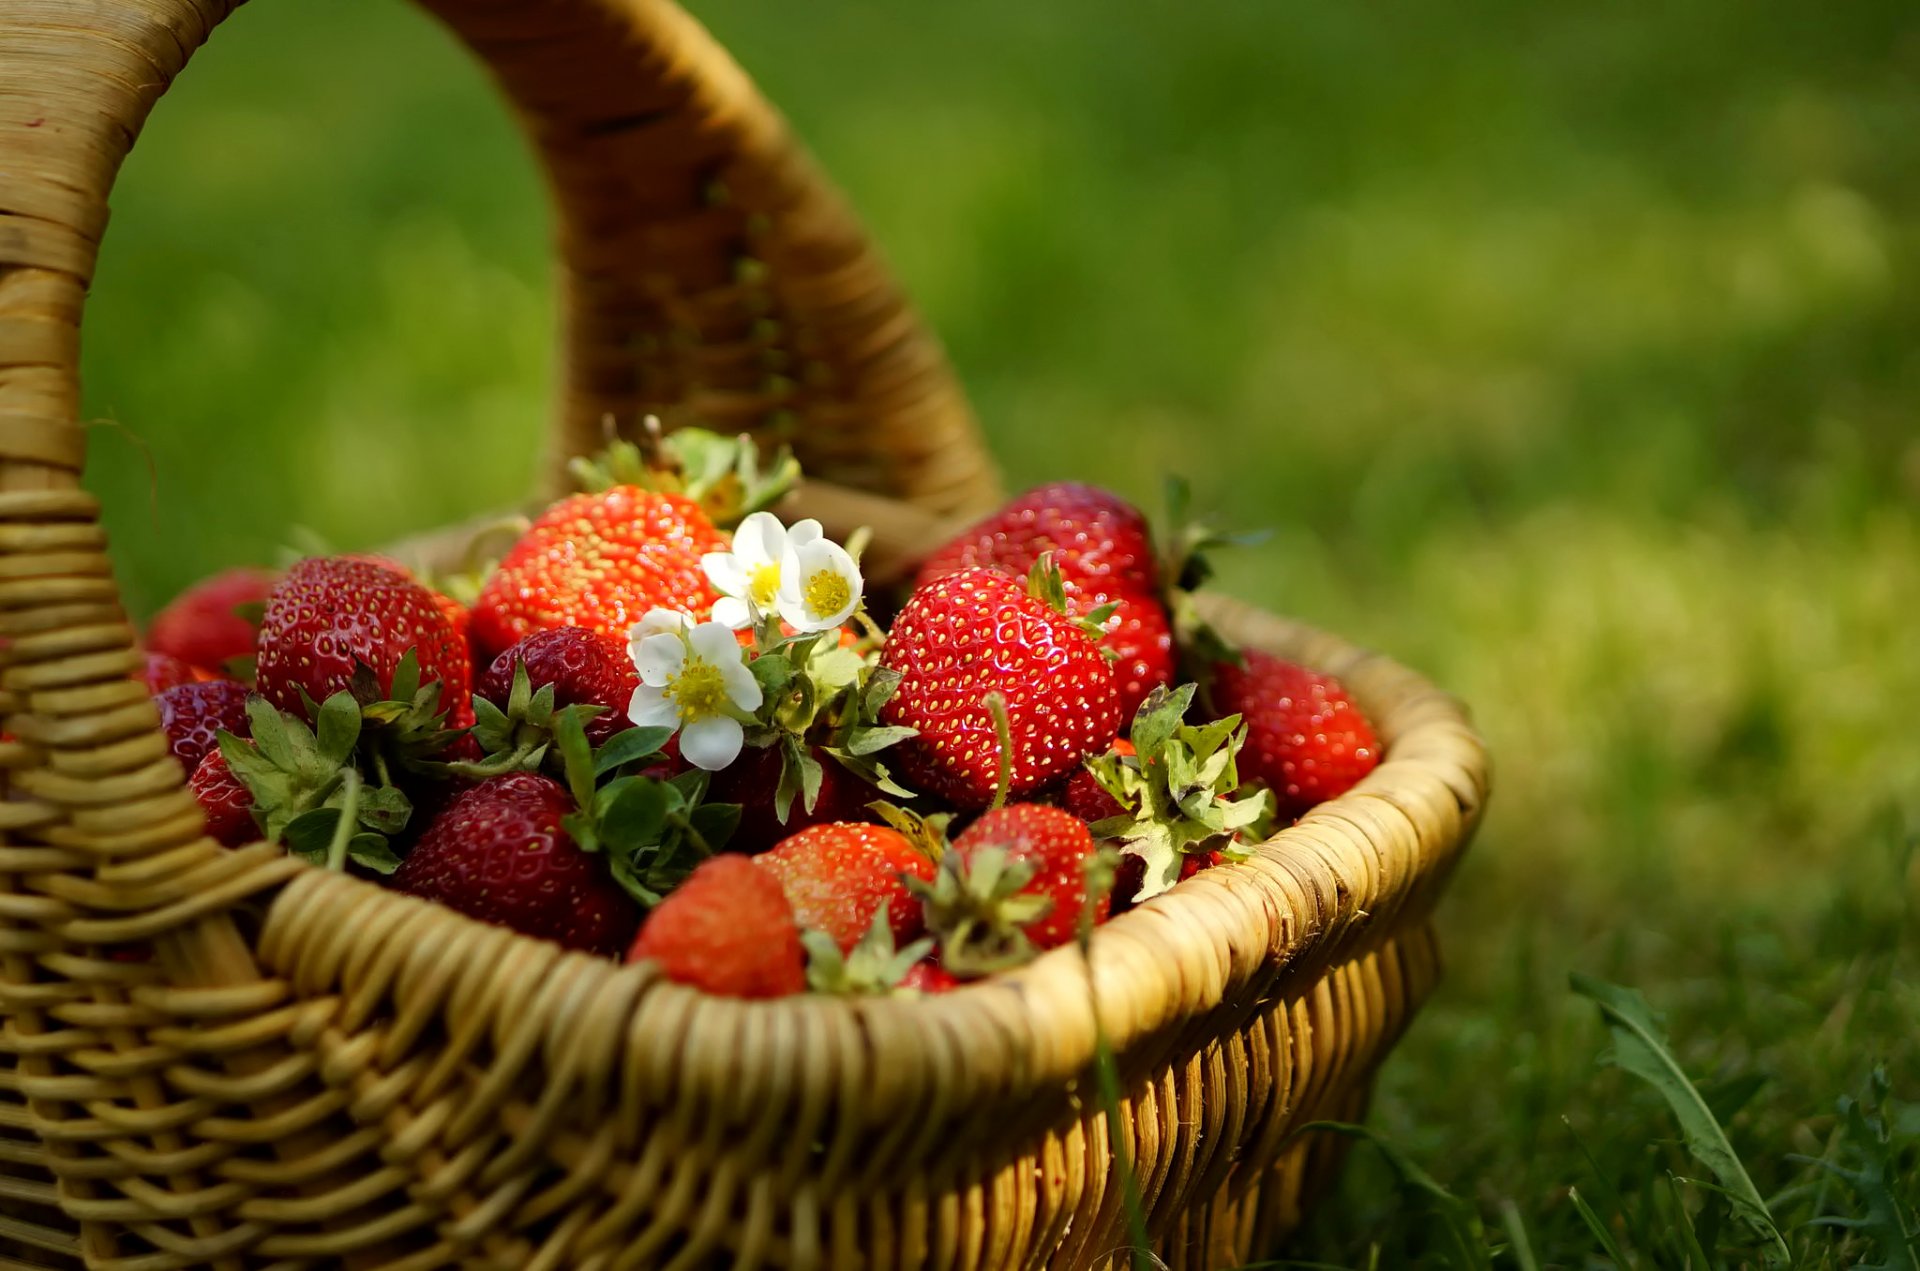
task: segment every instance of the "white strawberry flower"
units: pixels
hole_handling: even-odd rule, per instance
[[[641,727],[663,727],[680,732],[680,752],[693,766],[709,771],[723,770],[739,756],[745,738],[742,722],[761,706],[764,694],[746,663],[747,654],[730,628],[717,620],[643,635],[641,629],[667,610],[655,609],[634,628],[633,660],[641,682],[627,712],[632,723]]]
[[[701,563],[709,580],[722,597],[712,608],[713,619],[735,630],[745,629],[778,610],[780,593],[793,550],[822,540],[822,528],[818,520],[804,519],[787,528],[770,512],[756,512],[744,519],[734,532],[732,551],[707,553]]]
[[[796,545],[789,539],[777,599],[779,616],[800,633],[832,630],[845,623],[859,605],[863,595],[863,578],[852,556],[840,545],[821,537]]]

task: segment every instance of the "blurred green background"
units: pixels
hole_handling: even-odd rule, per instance
[[[1710,1085],[1766,1075],[1730,1124],[1763,1190],[1801,1187],[1790,1153],[1826,1150],[1835,1100],[1884,1060],[1906,1098],[1920,1097],[1920,867],[1914,854],[1920,691],[1920,9],[1908,3],[1753,7],[1742,0],[1604,6],[1416,3],[1378,9],[1240,0],[1185,7],[987,0],[961,6],[708,0],[696,9],[784,109],[848,192],[952,353],[1012,484],[1080,475],[1154,504],[1160,472],[1184,469],[1222,521],[1275,533],[1228,564],[1224,586],[1407,660],[1471,702],[1499,763],[1494,810],[1443,911],[1450,977],[1386,1070],[1373,1124],[1490,1216],[1512,1201],[1546,1257],[1592,1246],[1566,1194],[1594,1173],[1658,1181],[1675,1135],[1656,1099],[1596,1064],[1605,1036],[1564,983],[1575,968],[1640,986],[1664,1012],[1684,1062]],[[552,363],[543,198],[529,159],[482,76],[430,22],[392,0],[248,5],[162,103],[123,174],[87,326],[86,371],[94,463],[131,604],[144,615],[200,573],[271,556],[302,525],[342,547],[366,546],[522,495],[538,451]],[[1422,1256],[1430,1224],[1364,1159],[1305,1247],[1327,1262]],[[1795,1238],[1814,1261],[1849,1257],[1844,1239],[1809,1228]]]

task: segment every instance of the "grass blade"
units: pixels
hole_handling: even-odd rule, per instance
[[[1633,1265],[1603,1222],[1575,1188],[1569,1188],[1568,1194],[1570,1201],[1602,1249],[1618,1268],[1626,1271]]]
[[[1515,1203],[1509,1198],[1502,1200],[1500,1205],[1501,1223],[1507,1234],[1513,1259],[1520,1271],[1538,1271],[1538,1264],[1530,1244],[1523,1220]]]
[[[1769,1210],[1710,1108],[1674,1058],[1640,993],[1575,973],[1571,978],[1573,991],[1595,1002],[1612,1034],[1616,1064],[1653,1086],[1664,1098],[1680,1124],[1687,1147],[1712,1172],[1726,1190],[1737,1215],[1763,1237],[1769,1247],[1767,1259],[1770,1265],[1786,1265],[1792,1258]]]

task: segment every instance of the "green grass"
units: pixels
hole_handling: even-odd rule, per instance
[[[1567,990],[1570,971],[1636,986],[1663,1016],[1680,1064],[1730,1112],[1728,1134],[1804,1266],[1841,1266],[1866,1255],[1865,1237],[1805,1223],[1858,1205],[1848,1186],[1793,1157],[1839,1151],[1837,1097],[1863,1094],[1878,1062],[1892,1076],[1895,1186],[1914,1204],[1920,1091],[1920,727],[1920,429],[1920,15],[1903,3],[1758,8],[1732,0],[1598,8],[1421,0],[1394,10],[1233,0],[1200,6],[713,2],[699,10],[783,106],[850,193],[954,356],[1012,483],[1079,474],[1151,500],[1162,469],[1181,467],[1222,520],[1276,531],[1226,568],[1225,587],[1394,653],[1471,701],[1499,764],[1493,810],[1442,911],[1450,975],[1383,1073],[1370,1125],[1459,1199],[1493,1246],[1518,1225],[1541,1267],[1606,1263],[1574,1189],[1636,1266],[1682,1266],[1677,1213],[1710,1207],[1672,1119],[1658,1093],[1599,1061],[1608,1043],[1596,1009]],[[103,420],[92,462],[132,604],[143,612],[214,566],[268,557],[296,523],[360,547],[519,495],[537,452],[552,363],[543,202],[530,164],[479,75],[427,22],[388,1],[249,5],[165,101],[123,175],[87,330],[88,409]],[[1344,1266],[1442,1264],[1445,1217],[1365,1148],[1295,1255]]]

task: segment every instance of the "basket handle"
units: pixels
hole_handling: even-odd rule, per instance
[[[628,428],[646,413],[790,440],[812,472],[847,485],[902,497],[936,515],[964,513],[992,503],[998,485],[957,383],[848,211],[739,69],[688,15],[664,0],[421,0],[488,63],[540,154],[555,204],[563,353],[548,467],[599,442],[606,418]],[[11,0],[0,20],[0,641],[0,716],[10,737],[0,740],[0,925],[24,921],[68,944],[157,939],[175,971],[199,982],[236,947],[229,912],[240,899],[285,877],[290,862],[265,848],[228,853],[211,846],[134,671],[134,634],[123,617],[93,499],[79,488],[85,449],[79,419],[78,334],[115,175],[154,103],[237,0]]]

